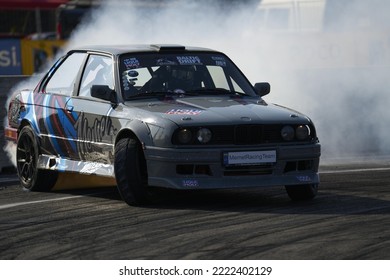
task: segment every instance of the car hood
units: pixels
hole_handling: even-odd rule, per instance
[[[304,115],[296,111],[274,104],[268,104],[262,99],[258,97],[218,97],[208,96],[206,97],[199,97],[167,98],[145,102],[133,101],[126,103],[131,107],[135,107],[139,109],[142,117],[142,112],[148,115],[149,120],[152,114],[157,118],[163,118],[174,122],[179,125],[185,124],[198,125],[209,125],[253,123],[307,123],[311,121]]]

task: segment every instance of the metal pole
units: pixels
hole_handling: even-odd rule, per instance
[[[38,38],[42,37],[41,36],[42,31],[41,18],[40,8],[36,7],[38,8],[35,8],[35,16],[36,30]]]

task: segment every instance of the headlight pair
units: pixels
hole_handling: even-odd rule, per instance
[[[306,125],[299,125],[294,128],[293,126],[287,125],[281,129],[281,134],[282,138],[286,141],[291,141],[295,139],[299,140],[300,141],[305,140],[309,137],[310,133],[310,128]]]
[[[205,144],[210,142],[212,138],[212,132],[207,128],[199,128],[194,134],[190,129],[184,128],[177,133],[177,140],[178,140],[180,144],[188,144],[195,140],[200,143]]]

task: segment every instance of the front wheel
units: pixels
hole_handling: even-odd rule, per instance
[[[291,199],[295,201],[309,200],[314,198],[317,194],[318,190],[318,184],[310,184],[306,185],[297,185],[285,186],[287,193],[290,198]]]
[[[20,180],[21,186],[29,190],[34,191],[47,191],[51,189],[55,184],[58,176],[57,172],[47,170],[37,169],[39,154],[39,150],[36,138],[34,132],[30,126],[26,126],[21,129],[18,137],[16,154],[17,170],[18,175]]]
[[[115,160],[114,167],[118,190],[123,200],[130,205],[141,205],[149,202],[149,189],[147,183],[147,172],[146,163],[140,143],[136,139],[130,138],[123,138],[125,139],[120,139],[116,145],[115,152]]]

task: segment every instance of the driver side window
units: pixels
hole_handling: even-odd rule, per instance
[[[109,88],[114,89],[114,82],[113,71],[112,66],[113,68],[112,60],[111,58],[98,55],[90,55],[82,77],[80,89],[79,96],[86,96],[90,97],[91,95],[90,89],[94,85],[107,85]]]

